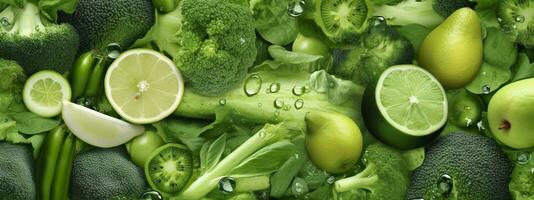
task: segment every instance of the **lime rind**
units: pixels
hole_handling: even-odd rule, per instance
[[[389,124],[398,130],[406,134],[416,136],[423,136],[434,133],[446,124],[448,107],[445,91],[437,79],[425,70],[419,67],[411,65],[400,65],[388,68],[380,77],[377,84],[375,92],[375,97],[378,108],[382,115]]]
[[[48,70],[42,70],[32,75],[26,82],[23,91],[23,100],[28,110],[42,117],[53,117],[61,113],[63,101],[70,101],[72,95],[71,88],[67,80],[60,74],[54,71]]]
[[[152,50],[136,49],[125,52],[118,57],[108,70],[105,77],[105,82],[106,94],[112,106],[119,115],[128,121],[139,124],[144,124],[156,122],[166,117],[175,111],[179,104],[184,90],[184,86],[181,74],[175,66],[174,62],[165,56]]]

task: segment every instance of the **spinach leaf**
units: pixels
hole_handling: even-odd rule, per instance
[[[529,59],[527,55],[523,53],[519,54],[519,55],[516,63],[512,69],[514,71],[514,75],[512,79],[512,82],[520,80],[534,77],[534,63],[530,63]]]
[[[510,69],[499,67],[494,66],[484,62],[476,78],[470,83],[466,87],[467,90],[475,94],[487,94],[492,92],[498,89],[502,85],[510,81],[511,77],[511,73]]]
[[[518,52],[517,46],[514,41],[509,38],[505,33],[494,27],[485,29],[487,30],[487,36],[484,42],[484,61],[493,66],[507,69],[511,67],[515,63],[517,58]]]
[[[401,26],[396,29],[399,33],[408,39],[412,44],[414,48],[416,54],[418,54],[419,48],[426,37],[432,30],[422,25],[418,24],[410,24],[402,26]]]
[[[48,118],[44,118],[30,112],[22,112],[20,113],[16,113],[11,115],[12,119],[17,122],[16,126],[17,126],[18,131],[24,134],[28,134],[31,135],[41,133],[51,130],[60,125],[60,121],[58,120]]]
[[[287,7],[290,2],[289,0],[250,0],[250,5],[255,21],[255,26],[258,33],[266,40],[273,44],[279,45],[283,46],[289,44],[295,40],[297,36],[298,32],[297,27],[297,18],[290,16],[287,12]]]

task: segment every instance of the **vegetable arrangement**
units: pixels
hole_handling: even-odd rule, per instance
[[[534,114],[534,0],[528,0],[127,0],[0,0],[0,199],[167,199],[194,200],[226,199],[230,200],[295,199],[341,200],[346,199],[394,200],[399,199],[533,199],[534,124],[530,122]]]

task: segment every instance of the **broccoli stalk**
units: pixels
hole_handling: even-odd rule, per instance
[[[200,199],[216,188],[219,181],[222,178],[229,175],[235,167],[239,166],[245,159],[262,148],[268,145],[291,137],[290,130],[286,124],[281,123],[276,125],[267,124],[260,130],[222,160],[214,167],[207,171],[184,190],[179,199],[188,199],[192,200],[196,199]]]
[[[1,16],[11,15],[13,20],[12,21],[13,25],[7,32],[11,34],[17,34],[23,36],[29,36],[34,33],[44,30],[44,26],[39,13],[40,12],[37,6],[31,3],[27,3],[23,8],[19,8],[11,6],[5,9],[0,15]],[[9,17],[6,19],[10,19]],[[8,27],[10,26],[5,26]]]
[[[368,199],[372,200],[385,199],[392,200],[399,199],[403,199],[409,186],[409,171],[406,163],[401,153],[383,144],[377,143],[368,146],[363,156],[363,161],[366,166],[364,170],[354,176],[342,179],[335,182],[335,191],[339,193],[360,190],[364,189],[365,193],[353,193],[352,199]],[[360,196],[364,194],[366,196]]]

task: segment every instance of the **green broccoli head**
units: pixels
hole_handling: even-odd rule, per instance
[[[121,46],[122,49],[127,49],[139,38],[143,37],[145,33],[149,30],[154,23],[154,18],[155,14],[154,9],[150,0],[78,0],[75,11],[71,14],[67,15],[60,15],[60,20],[73,25],[80,36],[80,51],[85,52],[91,50],[95,50],[98,54],[103,54],[109,44],[115,43]]]
[[[460,8],[467,7],[469,7],[473,9],[477,4],[477,2],[470,0],[434,0],[433,9],[440,15],[444,17],[448,17],[450,15],[455,11]]]
[[[78,154],[73,162],[70,190],[70,199],[77,200],[112,199],[138,199],[143,193],[147,187],[143,170],[139,168],[130,161],[129,157],[124,148],[115,148],[111,149],[92,149]]]
[[[21,94],[26,78],[23,68],[14,61],[4,60],[0,58],[0,74],[4,76],[0,81],[0,113],[5,113],[11,105],[16,104],[22,104]]]
[[[365,169],[354,176],[336,181],[335,188],[337,192],[353,191],[353,195],[357,195],[351,199],[359,199],[378,200],[387,199],[389,200],[404,199],[409,183],[409,171],[406,162],[400,153],[392,148],[380,143],[376,143],[368,146],[363,155],[363,162],[365,165]]]
[[[511,164],[496,142],[484,136],[464,133],[450,133],[427,147],[424,161],[422,165],[413,172],[411,184],[408,193],[408,199],[466,199],[475,200],[498,199],[510,199],[510,193],[508,189],[508,185],[512,168]]]
[[[500,0],[498,4],[497,11],[497,16],[502,30],[513,38],[518,43],[529,48],[534,47],[534,16],[531,14],[534,13],[534,0]]]
[[[27,74],[31,74],[39,70],[48,69],[65,72],[72,66],[78,49],[78,36],[73,27],[67,24],[58,25],[50,22],[45,18],[40,15],[39,7],[31,3],[25,3],[22,7],[10,6],[0,12],[0,18],[7,19],[7,26],[0,26],[0,57],[16,61],[23,66]]]
[[[21,200],[34,199],[36,198],[35,194],[36,194],[34,179],[34,163],[32,149],[26,145],[14,144],[7,142],[0,142],[0,199]]]
[[[214,0],[183,0],[182,7],[183,24],[181,30],[177,34],[175,43],[179,48],[172,52],[168,52],[174,59],[178,67],[182,72],[189,86],[194,89],[197,93],[208,96],[214,96],[222,94],[232,88],[243,80],[247,71],[248,67],[252,66],[256,56],[254,22],[251,12],[245,7],[224,1]]]
[[[414,49],[409,40],[400,34],[393,28],[387,25],[383,17],[373,17],[369,27],[363,35],[359,38],[355,47],[347,50],[334,49],[334,73],[344,78],[352,80],[356,83],[365,85],[371,82],[374,78],[379,76],[384,70],[391,66],[401,64],[409,64],[413,62],[414,54]]]

